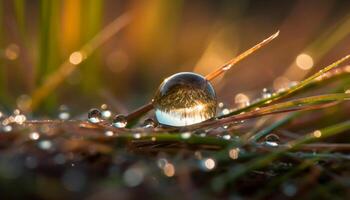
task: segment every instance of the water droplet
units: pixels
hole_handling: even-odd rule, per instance
[[[104,119],[108,119],[112,116],[112,112],[109,110],[103,110],[102,112],[102,116]]]
[[[48,140],[43,140],[38,143],[39,148],[43,149],[44,150],[48,150],[52,148],[52,142]]]
[[[229,155],[231,159],[238,159],[240,150],[239,148],[234,148],[230,150],[229,151]]]
[[[88,114],[88,121],[92,123],[98,123],[102,121],[101,117],[102,117],[101,111],[97,109],[91,109]]]
[[[102,112],[102,117],[105,119],[109,119],[112,115],[112,113],[109,109],[108,111],[108,107],[107,104],[102,104],[101,106]]]
[[[146,128],[153,128],[157,126],[156,122],[152,119],[150,118],[149,118],[145,120],[143,124],[143,127]]]
[[[280,140],[279,141],[279,136],[275,134],[270,134],[266,136],[265,139],[265,144],[272,147],[276,147],[280,144],[278,144]]]
[[[126,127],[127,124],[127,120],[125,116],[123,115],[116,115],[113,120],[113,126],[117,128],[122,128]]]
[[[249,97],[245,94],[241,93],[237,93],[239,94],[235,95],[234,101],[240,109],[241,108],[242,108],[250,105],[250,101]]]
[[[189,132],[183,132],[185,133],[181,133],[181,138],[184,139],[189,139],[190,138],[192,134]]]
[[[14,115],[19,115],[21,113],[19,109],[15,109],[13,112]]]
[[[266,88],[265,87],[262,91],[262,98],[270,98],[272,96],[273,92],[270,90]]]
[[[214,169],[216,165],[216,163],[214,159],[210,158],[205,158],[207,159],[201,160],[201,165],[203,169],[209,171]]]
[[[12,126],[11,125],[7,125],[2,128],[4,132],[11,132],[12,130]]]
[[[37,132],[33,132],[29,134],[29,138],[32,140],[38,140],[40,138],[40,134]]]
[[[144,171],[139,167],[131,167],[125,171],[123,175],[123,179],[126,185],[130,187],[134,187],[142,183],[144,176]]]
[[[229,114],[230,112],[230,110],[226,108],[225,107],[222,111],[222,114],[225,115]]]
[[[108,130],[108,131],[105,132],[105,135],[110,137],[111,136],[115,135],[114,134],[113,131]]]
[[[26,120],[26,116],[21,114],[20,115],[16,115],[14,118],[15,123],[19,124],[23,124]]]
[[[59,107],[59,111],[58,118],[62,120],[68,120],[70,117],[70,115],[68,107],[66,105],[62,105]]]
[[[134,133],[133,136],[135,139],[140,139],[141,137],[141,133]]]
[[[199,123],[214,117],[216,112],[216,97],[215,92],[211,84],[203,77],[197,74],[189,72],[181,72],[173,75],[163,81],[156,94],[154,100],[155,114],[159,123],[167,125],[179,127]]]
[[[159,168],[163,169],[164,167],[168,162],[165,158],[161,158],[157,160],[157,164]]]
[[[227,134],[225,135],[223,135],[222,138],[226,140],[230,140],[231,139],[231,135]]]

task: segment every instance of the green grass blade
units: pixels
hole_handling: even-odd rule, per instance
[[[257,108],[263,105],[265,105],[277,100],[283,98],[292,94],[304,88],[313,83],[314,80],[318,77],[336,67],[350,58],[350,55],[348,55],[329,65],[313,75],[294,86],[282,92],[276,93],[270,96],[272,97],[262,99],[247,106],[229,113],[230,114],[220,116],[219,118],[225,118],[229,116],[235,115],[240,113],[243,112]]]

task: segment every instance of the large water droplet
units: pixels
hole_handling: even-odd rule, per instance
[[[127,124],[127,120],[125,116],[123,115],[116,115],[113,120],[113,126],[117,128],[122,128],[126,127]]]
[[[98,123],[102,121],[101,117],[102,119],[102,116],[101,111],[97,109],[91,109],[88,114],[88,121],[92,123]]]
[[[175,126],[179,127],[198,123],[214,117],[216,112],[216,97],[215,92],[211,84],[203,77],[197,74],[189,72],[181,72],[183,73],[178,73],[164,80],[157,92],[154,99],[155,114],[159,123],[166,125]]]

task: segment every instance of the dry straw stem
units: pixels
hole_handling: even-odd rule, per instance
[[[252,47],[241,54],[235,57],[223,65],[218,68],[214,71],[205,76],[205,78],[209,81],[213,80],[221,74],[227,71],[233,66],[248,56],[262,47],[269,43],[279,35],[279,31],[278,31],[272,35],[261,42]],[[153,102],[150,102],[130,113],[127,117],[127,119],[134,119],[152,109],[153,109]]]
[[[261,42],[257,44],[251,48],[247,50],[241,54],[235,57],[231,60],[226,63],[225,64],[214,71],[205,76],[205,78],[209,81],[213,80],[221,74],[227,71],[233,66],[237,63],[256,51],[262,47],[269,43],[279,35],[279,31],[278,31],[272,35]]]
[[[41,102],[61,84],[76,68],[80,63],[94,52],[98,48],[108,40],[114,35],[116,34],[123,28],[130,23],[131,18],[129,13],[125,13],[117,18],[109,24],[100,32],[87,43],[78,51],[74,52],[80,56],[80,60],[76,63],[72,63],[69,58],[62,63],[59,67],[57,71],[53,72],[44,82],[42,85],[35,89],[31,96],[30,100],[24,102],[21,107],[24,111],[29,112],[35,110]]]

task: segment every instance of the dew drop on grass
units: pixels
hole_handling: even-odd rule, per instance
[[[231,139],[231,135],[227,134],[223,135],[222,138],[226,140],[230,140]]]
[[[141,133],[134,133],[133,136],[135,139],[140,139],[141,137]]]
[[[127,121],[126,116],[122,115],[116,115],[113,120],[113,126],[117,128],[122,128],[126,127],[127,123]]]
[[[208,171],[213,170],[215,168],[216,164],[215,160],[211,158],[207,158],[200,161],[202,162],[200,164],[203,170]]]
[[[189,132],[183,132],[185,133],[181,133],[181,138],[184,139],[189,139],[191,137],[191,133]]]
[[[123,179],[126,185],[130,187],[134,187],[142,183],[142,182],[144,178],[144,172],[142,168],[138,167],[131,167],[125,171],[123,175]]]
[[[228,108],[224,108],[221,113],[223,114],[221,115],[226,115],[230,113],[230,110]]]
[[[114,134],[113,131],[108,130],[108,131],[105,132],[105,135],[110,137],[111,136],[115,135]]]
[[[200,75],[189,72],[182,72],[173,75],[163,81],[155,95],[154,101],[155,115],[159,123],[161,124],[178,127],[199,123],[214,117],[216,113],[217,102],[215,92],[210,82]]]
[[[29,134],[29,138],[32,140],[38,140],[40,138],[40,134],[37,132],[33,132]]]
[[[266,99],[264,98],[270,98],[272,95],[274,93],[270,90],[266,88],[263,88],[262,93],[262,98]]]
[[[48,150],[52,148],[52,142],[48,140],[43,140],[38,143],[39,148],[43,149],[44,150]]]
[[[88,114],[88,121],[92,123],[98,123],[102,121],[102,115],[100,110],[96,109],[91,109]]]
[[[112,115],[112,113],[108,108],[107,104],[102,104],[101,107],[102,111],[101,114],[102,112],[102,117],[105,119],[109,119]]]
[[[145,120],[143,124],[143,127],[146,128],[153,128],[157,126],[156,122],[152,119],[150,118],[149,118]]]
[[[265,143],[267,146],[276,147],[279,145],[280,140],[278,135],[274,134],[270,134],[266,136],[265,139]]]
[[[12,130],[12,126],[10,125],[6,125],[2,128],[4,132],[11,132]]]
[[[68,120],[70,117],[70,115],[68,107],[66,105],[62,105],[59,107],[59,111],[58,118],[62,120]]]

